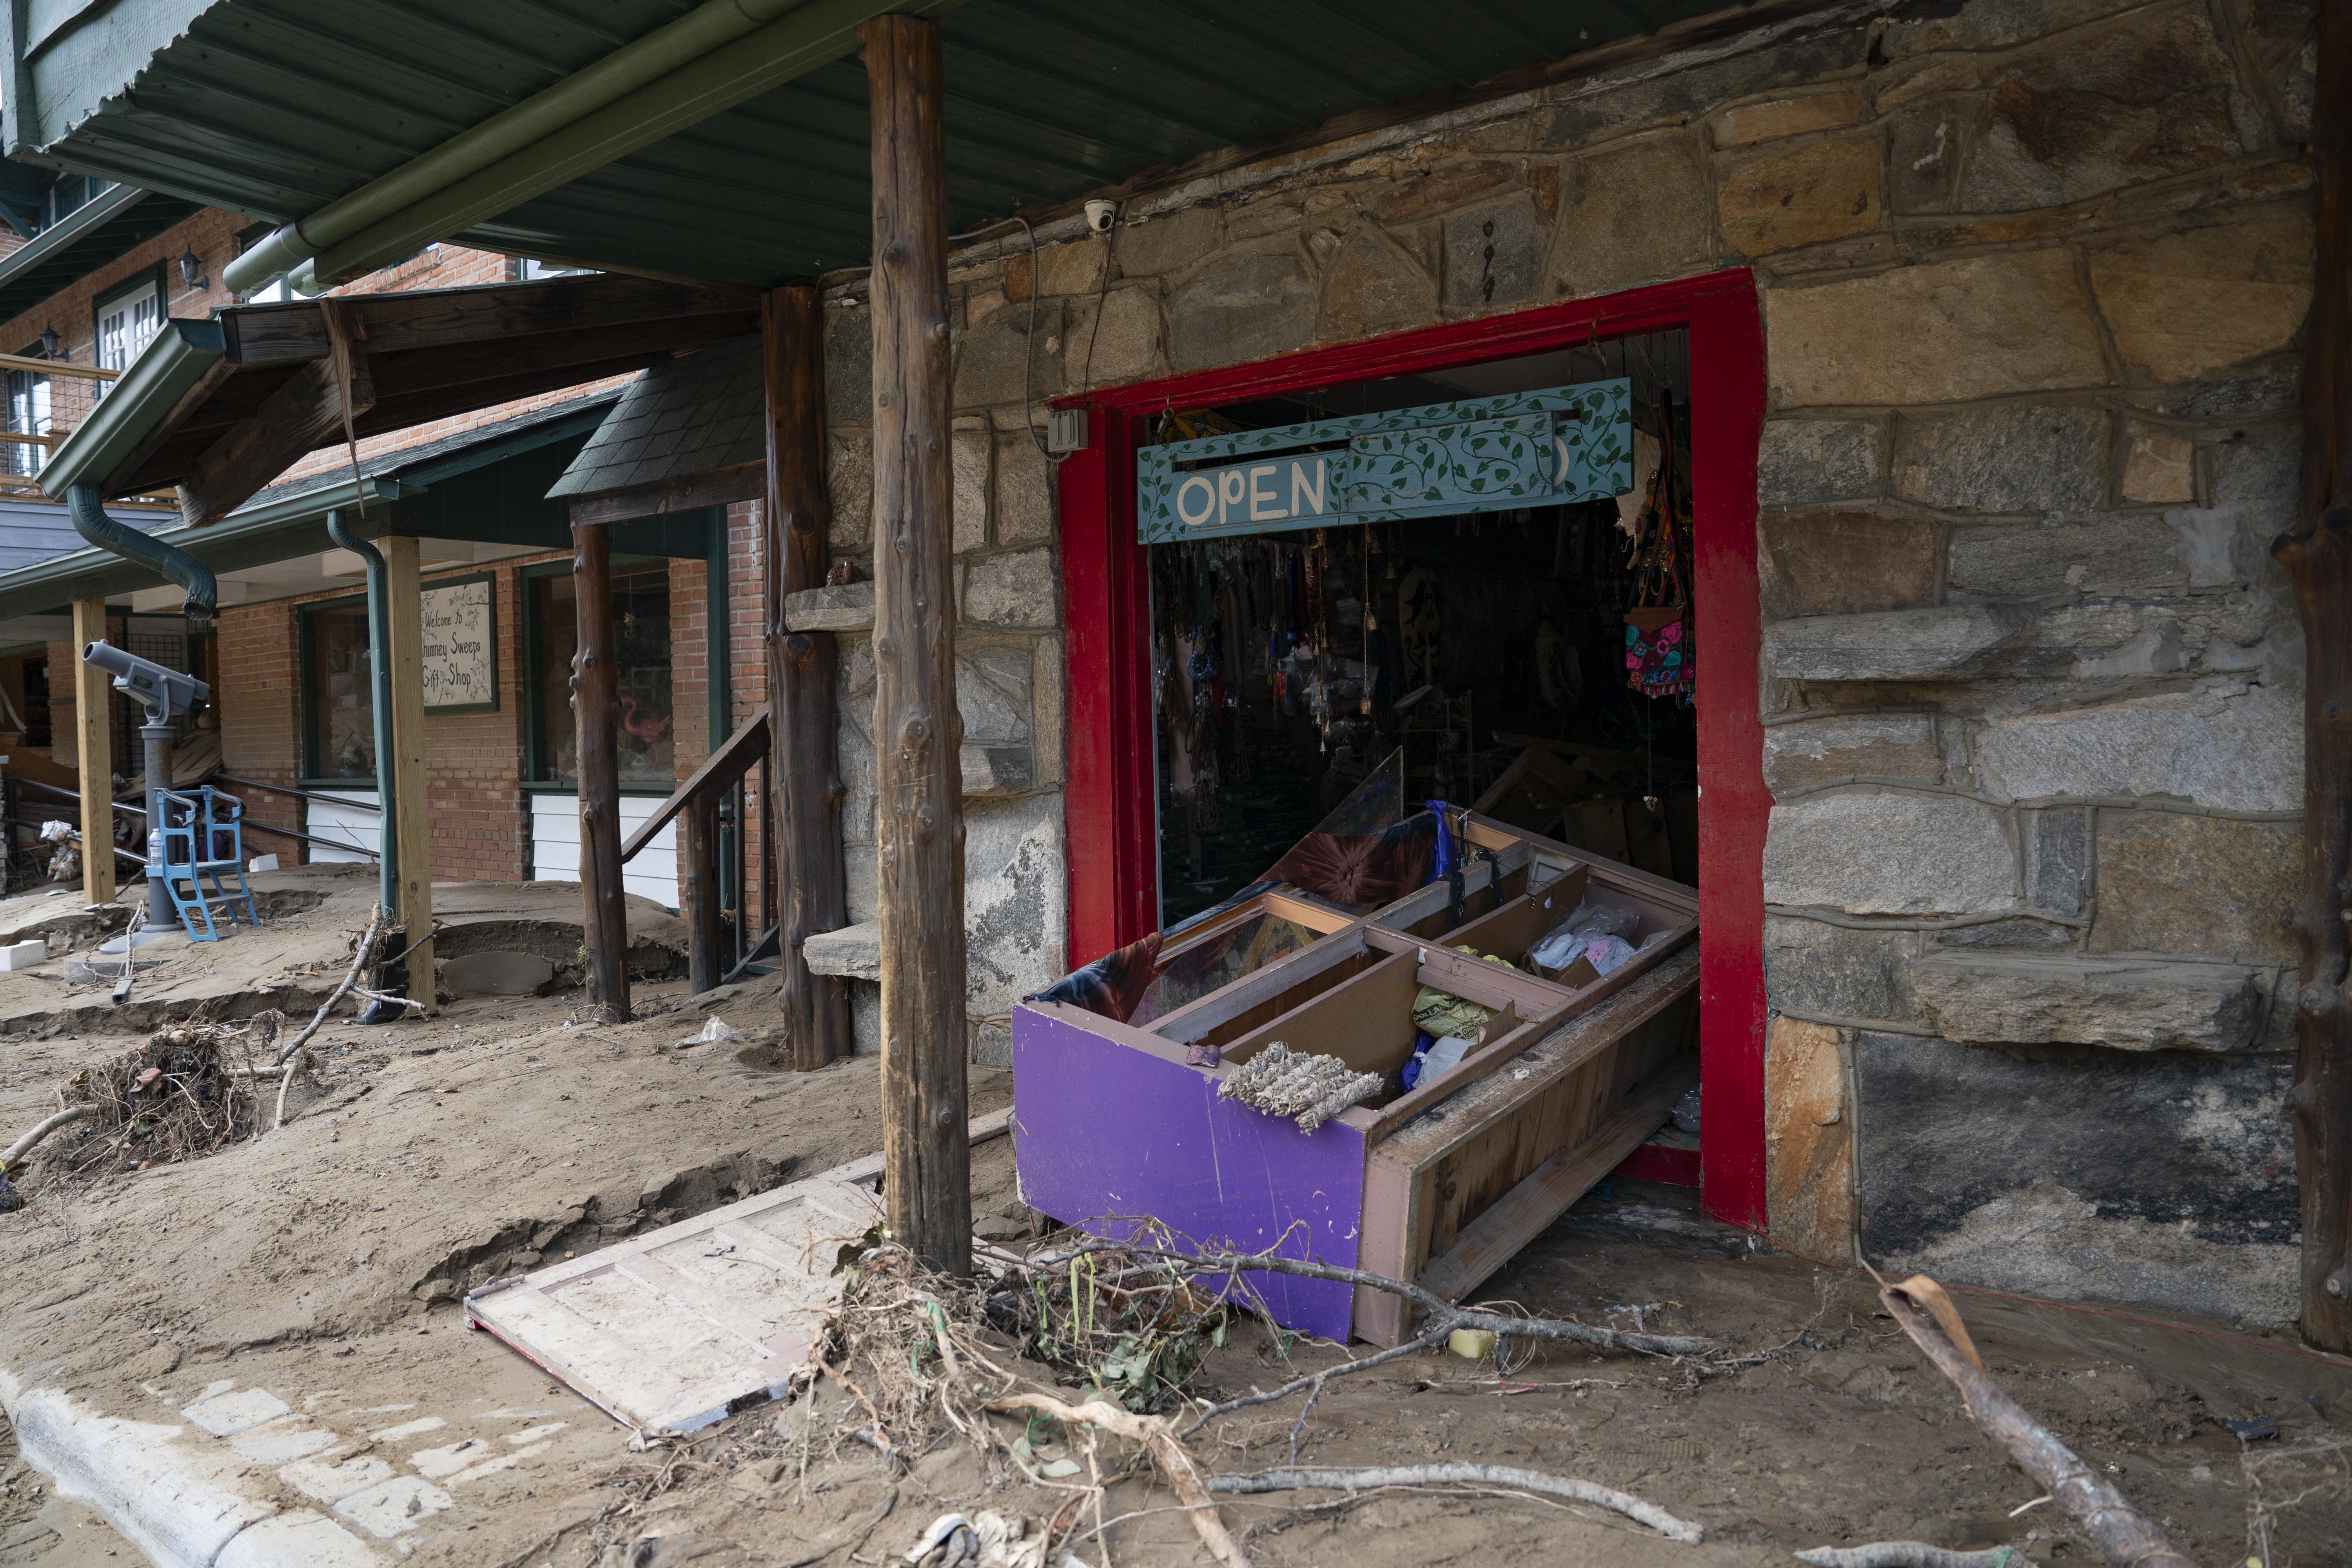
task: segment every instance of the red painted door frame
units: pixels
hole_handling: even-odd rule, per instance
[[[1754,280],[1743,268],[1629,291],[1092,393],[1062,404],[1088,409],[1091,443],[1058,470],[1068,690],[1066,820],[1071,967],[1145,935],[1158,925],[1154,756],[1147,571],[1134,515],[1135,454],[1149,419],[1166,406],[1191,407],[1532,353],[1678,328],[1688,330],[1697,616],[1695,636],[1701,656],[1696,716],[1700,801],[1702,1203],[1716,1218],[1761,1230],[1765,1224],[1763,912],[1761,863],[1769,798],[1763,786],[1758,694],[1760,618],[1756,563],[1757,460],[1765,399],[1764,347]]]

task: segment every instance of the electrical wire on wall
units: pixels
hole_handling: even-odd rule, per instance
[[[1112,203],[1109,219],[1102,233],[1104,254],[1095,311],[1078,394],[1082,397],[1091,387],[1091,364],[1102,319],[1114,258],[1116,237],[1124,203]],[[1033,227],[1025,218],[1016,215],[1009,221],[1019,224],[1027,237],[1030,261],[1029,315],[1024,354],[1024,418],[1032,405],[1031,374],[1036,338],[1037,309],[1041,288],[1037,244]],[[1028,426],[1034,447],[1050,463],[1057,466],[1073,454],[1050,452],[1038,434],[1034,422]]]

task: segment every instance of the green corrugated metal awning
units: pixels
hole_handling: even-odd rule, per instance
[[[298,219],[693,9],[693,0],[540,0],[507,6],[464,0],[144,0],[140,6],[13,7],[28,23],[6,119],[10,152],[277,221]],[[1080,0],[970,0],[943,17],[950,219],[959,228],[1154,176],[1229,147],[1255,145],[1393,105],[1433,110],[1476,85],[1722,9],[1723,0],[1202,0],[1181,7]],[[481,223],[456,237],[493,250],[761,286],[866,263],[870,229],[866,76],[856,59],[844,57]]]

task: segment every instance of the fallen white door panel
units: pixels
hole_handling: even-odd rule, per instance
[[[468,1319],[617,1418],[639,1429],[689,1432],[780,1394],[837,1302],[842,1280],[833,1274],[840,1247],[861,1237],[881,1218],[880,1200],[871,1189],[832,1173],[780,1188],[527,1275],[485,1286],[466,1299]]]

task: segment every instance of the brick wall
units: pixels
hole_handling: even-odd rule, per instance
[[[0,353],[36,348],[44,328],[53,328],[64,342],[64,360],[86,365],[95,363],[94,303],[100,296],[162,266],[168,316],[200,320],[236,300],[221,284],[221,271],[237,252],[236,237],[251,220],[219,209],[206,209],[181,222],[0,326]],[[514,280],[517,263],[502,255],[442,243],[397,266],[366,275],[331,291],[341,295],[477,286]],[[535,396],[362,440],[362,458],[415,447],[576,397],[599,387],[625,384],[626,376]],[[79,426],[94,405],[97,384],[84,378],[52,377],[53,427],[61,435]],[[320,474],[348,461],[348,451],[339,443],[310,453],[289,468],[277,482]],[[183,284],[177,258],[191,252],[200,259],[202,289]]]
[[[521,778],[524,728],[521,566],[564,556],[527,557],[493,567],[499,708],[493,712],[427,715],[427,788],[432,804],[433,869],[436,880],[520,880],[528,874]],[[301,701],[298,668],[300,616],[304,606],[352,596],[352,586],[297,598],[224,607],[218,626],[224,684],[237,695],[223,715],[224,772],[266,783],[294,785],[301,772]],[[255,818],[299,829],[301,803],[259,792],[244,792]],[[482,568],[455,567],[425,573],[425,585],[478,574]],[[292,860],[294,845],[267,844],[286,857]]]
[[[527,805],[522,786],[526,741],[525,567],[570,559],[552,552],[500,563],[491,568],[496,603],[499,707],[495,712],[427,715],[427,781],[432,805],[434,876],[439,880],[520,880],[528,877]],[[352,596],[356,584],[297,598],[223,608],[219,634],[225,686],[238,694],[224,714],[224,770],[262,783],[293,785],[300,776],[299,619],[305,606]],[[677,776],[688,777],[709,754],[707,564],[680,558],[670,563],[672,679]],[[739,578],[734,586],[736,710],[746,716],[764,701],[764,689],[742,690],[745,676],[763,676],[757,663],[758,584],[746,593]],[[245,793],[255,819],[299,829],[299,803],[256,791]],[[484,567],[455,566],[425,573],[424,585],[480,574]],[[740,647],[748,637],[752,649],[748,671]],[[268,844],[274,847],[292,860],[294,847]],[[732,519],[739,540],[747,525]],[[749,859],[757,866],[756,839]]]

